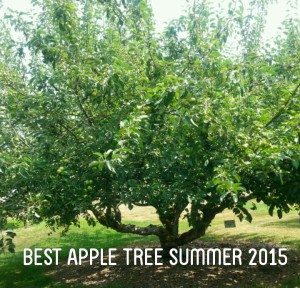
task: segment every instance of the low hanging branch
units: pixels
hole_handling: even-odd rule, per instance
[[[139,227],[135,225],[131,224],[123,224],[121,221],[121,214],[120,210],[116,207],[112,208],[107,208],[105,212],[106,213],[103,213],[97,209],[93,207],[92,211],[94,215],[99,222],[101,224],[105,226],[113,229],[117,231],[117,232],[126,233],[130,233],[145,236],[154,235],[158,236],[160,235],[162,230],[162,226],[152,225],[152,224],[145,227]]]

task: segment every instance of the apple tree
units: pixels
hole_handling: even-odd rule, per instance
[[[163,33],[156,33],[151,7],[146,0],[61,0],[57,1],[33,0],[33,14],[7,12],[1,23],[0,78],[0,146],[0,218],[17,217],[25,221],[45,221],[51,227],[76,225],[81,215],[92,225],[98,222],[119,232],[158,236],[163,248],[178,247],[203,236],[216,215],[229,208],[241,219],[251,221],[252,215],[244,206],[250,200],[262,201],[268,206],[271,216],[275,210],[279,217],[300,203],[300,183],[299,166],[300,156],[299,133],[300,47],[299,22],[293,15],[293,4],[277,38],[270,43],[264,40],[265,17],[272,1],[230,1],[229,6],[217,6],[215,1],[195,1],[189,4],[184,15],[168,24]],[[137,206],[153,206],[162,224],[143,227],[122,222],[121,204],[133,209]],[[182,216],[188,221],[189,229],[181,234],[178,228]]]

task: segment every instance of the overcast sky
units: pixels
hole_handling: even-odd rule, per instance
[[[167,22],[183,14],[184,10],[187,5],[187,0],[150,0],[151,5],[152,3],[153,10],[157,25],[157,30],[161,31]],[[268,17],[265,35],[267,39],[272,37],[276,35],[278,26],[284,18],[286,13],[286,5],[289,0],[278,0],[276,4],[271,4],[270,8],[268,12]],[[30,0],[2,0],[5,5],[17,10],[26,11],[30,10]],[[296,13],[300,19],[300,3]],[[226,0],[219,0],[220,4],[226,2]],[[245,3],[249,2],[249,0],[241,0]]]

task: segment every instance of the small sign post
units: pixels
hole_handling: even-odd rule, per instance
[[[225,220],[224,223],[225,228],[235,228],[236,226],[235,220]]]

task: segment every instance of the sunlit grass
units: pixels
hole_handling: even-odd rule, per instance
[[[270,217],[267,211],[267,207],[262,204],[257,204],[258,209],[251,212],[253,216],[252,224],[246,221],[240,222],[238,218],[229,210],[217,215],[208,230],[207,235],[203,238],[208,240],[213,238],[224,239],[257,240],[274,243],[291,245],[300,248],[300,218],[297,211],[292,211],[288,214],[284,214],[283,218],[279,220],[277,216]],[[158,243],[156,237],[141,237],[136,235],[124,234],[118,233],[111,229],[106,228],[98,224],[94,227],[89,226],[83,219],[80,224],[80,228],[72,226],[66,235],[61,235],[60,231],[55,232],[48,234],[52,231],[42,223],[24,228],[20,223],[12,220],[9,226],[16,231],[17,235],[15,242],[17,247],[17,251],[21,251],[27,247],[75,247],[79,245],[84,245],[81,247],[94,247],[105,248],[117,246],[121,246],[134,243],[148,243],[149,239],[154,243]],[[131,211],[123,208],[125,222],[129,222],[138,225],[145,226],[151,224],[159,224],[158,218],[153,209],[137,207]],[[224,220],[235,220],[236,224],[236,228],[224,228]],[[189,228],[186,220],[181,220],[180,230],[184,231]]]
[[[268,210],[266,206],[262,204],[257,204],[258,209],[254,211],[250,210],[253,217],[252,223],[245,221],[240,222],[238,218],[230,211],[228,211],[216,216],[216,218],[207,232],[208,235],[215,236],[220,240],[225,239],[244,240],[248,240],[275,243],[273,244],[288,245],[300,249],[300,218],[297,211],[292,211],[288,214],[284,214],[282,219],[280,219],[276,216],[271,217],[268,213]],[[224,220],[235,220],[236,224],[236,228],[224,228]]]
[[[70,248],[89,248],[94,247],[99,248],[120,247],[143,246],[158,246],[159,244],[157,237],[145,237],[128,234],[122,234],[106,228],[98,224],[94,227],[88,226],[86,222],[82,220],[80,228],[72,226],[67,235],[62,236],[59,230],[49,235],[50,229],[46,227],[43,223],[26,227],[15,221],[11,220],[9,224],[9,228],[14,230],[17,234],[15,241],[17,247],[17,251],[15,255],[7,254],[0,256],[0,287],[5,287],[9,288],[14,287],[25,288],[36,287],[68,287],[60,284],[53,284],[51,276],[47,272],[49,268],[37,266],[23,266],[23,257],[22,252],[24,248],[32,248],[36,247],[47,248],[61,247],[62,251],[60,259],[65,259]],[[298,213],[294,211],[286,215],[280,220],[276,217],[270,217],[267,212],[267,208],[263,205],[259,203],[257,211],[252,211],[253,221],[251,224],[245,221],[241,222],[234,215],[231,211],[226,211],[216,217],[203,240],[211,242],[216,241],[255,241],[285,245],[300,249],[300,222]],[[158,218],[154,210],[147,208],[138,208],[130,211],[122,207],[125,217],[125,221],[140,225],[147,225],[151,223],[159,223]],[[236,220],[236,228],[224,228],[224,220]],[[188,229],[186,221],[182,220],[180,227],[181,232]]]
[[[300,249],[300,218],[297,211],[292,211],[288,214],[283,214],[283,218],[279,219],[275,214],[271,217],[268,213],[268,209],[263,203],[256,203],[257,210],[249,210],[253,217],[252,224],[244,220],[242,222],[234,214],[231,210],[227,210],[216,216],[207,231],[207,235],[202,239],[211,241],[215,239],[222,240],[245,240],[267,242],[282,245],[288,245]],[[153,208],[147,208],[137,207],[131,211],[123,207],[122,211],[128,222],[130,218],[144,224],[159,223],[157,215]],[[224,220],[235,220],[236,226],[235,228],[224,228]],[[180,230],[184,231],[189,228],[187,222],[183,219],[180,226]],[[251,202],[248,207],[252,207]]]

